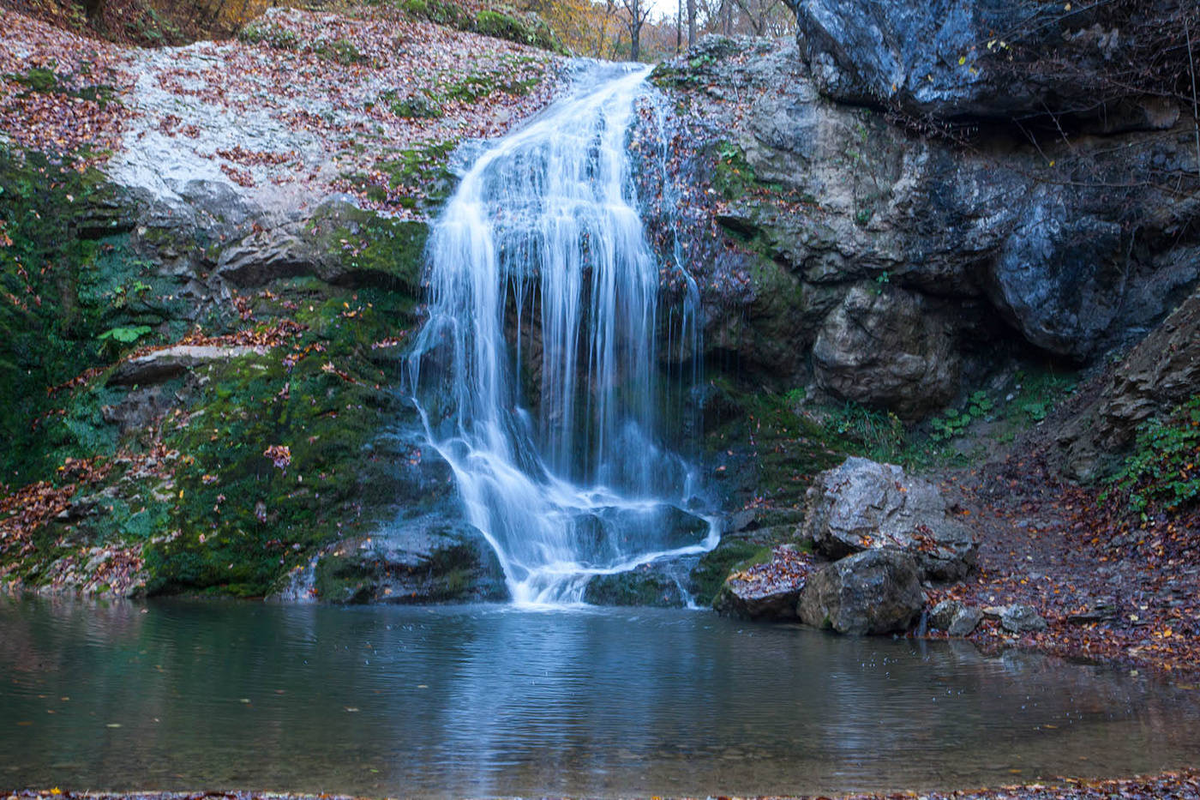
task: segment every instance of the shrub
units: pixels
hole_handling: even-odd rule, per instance
[[[1127,493],[1130,507],[1144,515],[1153,504],[1167,511],[1175,511],[1200,501],[1200,393],[1193,396],[1163,417],[1150,419],[1139,427],[1134,450],[1111,481],[1121,493]],[[1110,493],[1106,492],[1101,499],[1107,499]]]

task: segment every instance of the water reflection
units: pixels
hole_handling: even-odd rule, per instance
[[[242,788],[436,796],[540,794],[755,794],[976,785],[1064,774],[1102,775],[1194,765],[1200,760],[1200,713],[1189,694],[1110,670],[1024,655],[984,659],[970,645],[837,638],[795,628],[739,624],[710,614],[660,610],[521,612],[504,607],[347,609],[215,603],[88,604],[71,601],[0,601],[0,788],[57,785],[79,789]]]

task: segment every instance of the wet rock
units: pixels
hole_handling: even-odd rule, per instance
[[[588,582],[583,595],[584,602],[594,605],[607,606],[641,606],[678,608],[686,605],[686,598],[676,578],[651,565],[644,565],[628,572],[595,576]]]
[[[961,361],[952,327],[930,311],[919,295],[899,289],[885,289],[860,284],[851,289],[838,308],[826,318],[813,347],[814,376],[818,385],[836,398],[894,411],[904,419],[918,419],[946,405],[958,392]]]
[[[1025,605],[1011,605],[1002,609],[999,615],[1001,626],[1007,631],[1018,634],[1042,631],[1047,628],[1047,623],[1033,607]]]
[[[477,530],[464,523],[437,515],[398,520],[378,535],[344,540],[317,556],[309,566],[292,574],[288,587],[276,597],[289,601],[315,599],[342,604],[383,603],[419,604],[426,603],[498,601],[508,597],[502,569],[494,552]]]
[[[1068,467],[1077,477],[1090,478],[1102,472],[1109,461],[1132,443],[1139,423],[1189,398],[1200,383],[1200,288],[1193,293],[1117,367],[1100,393],[1059,435],[1058,440],[1065,453]]]
[[[925,601],[919,582],[917,564],[911,556],[895,549],[874,549],[853,555],[819,569],[810,576],[801,594],[796,615],[807,624],[853,635],[894,633],[908,630],[919,617]]]
[[[929,614],[929,623],[932,628],[945,632],[951,636],[967,636],[971,634],[982,620],[984,615],[980,610],[966,605],[960,601],[952,600],[939,602]]]
[[[903,550],[916,560],[922,579],[957,580],[965,576],[976,565],[978,546],[971,529],[956,518],[936,486],[925,480],[906,475],[902,468],[852,456],[838,467],[820,474],[808,492],[808,508],[800,534],[811,538],[817,551],[830,558],[836,559],[854,553],[888,547]]]

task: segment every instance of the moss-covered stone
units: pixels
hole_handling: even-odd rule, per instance
[[[592,577],[585,588],[584,601],[594,605],[615,606],[681,607],[685,605],[685,598],[677,582],[671,577],[656,569],[651,564],[626,572]]]
[[[769,559],[771,551],[770,547],[735,538],[723,540],[715,549],[704,555],[690,573],[690,590],[697,605],[704,606],[712,605],[727,577],[734,569],[752,563],[759,563],[764,559]]]
[[[63,454],[88,457],[95,442],[82,431],[80,417],[95,417],[95,408],[84,414],[74,412],[70,392],[50,392],[88,369],[104,366],[130,346],[152,341],[164,320],[180,312],[175,277],[158,277],[151,264],[138,255],[129,238],[137,206],[126,200],[94,169],[75,170],[71,159],[53,159],[36,152],[16,153],[0,148],[0,408],[0,434],[9,446],[0,449],[0,482],[18,485],[53,476]],[[138,330],[134,342],[110,334],[114,331]],[[70,450],[71,436],[79,437],[82,447]],[[86,396],[79,406],[90,405]]]

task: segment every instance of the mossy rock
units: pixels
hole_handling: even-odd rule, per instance
[[[686,603],[684,594],[675,580],[649,565],[626,572],[596,576],[590,579],[584,591],[584,601],[592,605],[610,606],[683,607]]]
[[[699,562],[689,575],[690,584],[689,588],[697,605],[706,606],[711,605],[730,573],[736,568],[759,562],[770,557],[771,547],[735,539],[723,539],[715,549],[702,556]]]

